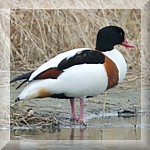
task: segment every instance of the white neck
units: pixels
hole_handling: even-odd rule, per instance
[[[117,49],[112,49],[114,50],[103,52],[103,53],[113,61],[116,65],[118,69],[119,73],[119,82],[122,82],[124,79],[126,75],[127,69],[127,65],[125,60],[123,56]]]

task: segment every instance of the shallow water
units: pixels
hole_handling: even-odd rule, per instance
[[[79,149],[84,150],[91,149],[100,150],[98,149],[105,150],[109,149],[113,150],[120,149],[118,150],[124,149],[149,150],[149,146],[144,146],[146,145],[141,144],[142,137],[141,132],[144,129],[148,135],[150,133],[150,129],[149,124],[141,124],[141,118],[149,119],[149,116],[145,117],[145,115],[125,118],[123,117],[118,117],[115,115],[110,114],[106,114],[104,118],[101,117],[95,118],[94,117],[88,120],[87,121],[87,127],[80,126],[76,124],[72,124],[68,121],[66,121],[66,125],[64,124],[54,128],[47,128],[43,129],[37,126],[37,129],[33,128],[28,129],[24,127],[21,129],[15,129],[11,131],[11,141],[1,150],[9,150],[13,149],[18,150],[37,150],[54,149],[59,150],[57,149],[65,150],[74,149],[72,150]]]
[[[101,124],[102,120],[102,118],[94,118],[87,121],[87,125],[86,127],[71,123],[67,122],[67,123],[56,127],[43,129],[39,127],[35,128],[31,128],[13,129],[11,132],[11,140],[21,140],[25,139],[40,140],[140,140],[141,138],[141,126],[140,124],[141,116],[136,117],[132,117],[126,118],[114,116],[108,116],[103,118],[103,124]]]

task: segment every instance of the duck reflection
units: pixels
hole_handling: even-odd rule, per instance
[[[84,140],[84,132],[85,128],[81,128],[79,129],[75,128],[71,128],[70,136],[70,140]],[[77,131],[77,135],[76,136],[75,131]],[[78,133],[79,131],[79,135]],[[78,137],[79,137],[79,138],[78,139]]]

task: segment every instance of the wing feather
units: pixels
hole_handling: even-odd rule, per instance
[[[50,60],[42,65],[35,71],[33,72],[29,79],[29,81],[31,81],[37,77],[35,76],[37,76],[43,72],[52,68],[56,68],[61,61],[65,58],[68,58],[73,56],[77,53],[81,51],[83,51],[88,49],[90,48],[77,48],[79,49],[74,49],[60,54]]]
[[[61,70],[66,69],[75,65],[88,64],[103,64],[105,60],[105,55],[99,51],[93,50],[87,50],[83,51],[76,53],[77,54],[69,58],[64,58],[58,65],[57,69]]]

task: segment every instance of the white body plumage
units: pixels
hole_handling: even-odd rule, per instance
[[[44,64],[35,71],[31,76],[29,80],[30,82],[28,84],[19,96],[19,99],[31,99],[39,97],[44,97],[44,95],[48,96],[49,95],[50,96],[54,94],[60,94],[62,93],[69,97],[73,97],[78,98],[89,96],[94,96],[99,94],[103,92],[107,89],[108,82],[108,78],[106,70],[104,64],[86,64],[76,65],[69,68],[65,69],[63,73],[59,75],[57,79],[50,79],[36,80],[32,81],[33,78],[40,73],[49,68],[53,67],[57,67],[57,66],[60,62],[62,60],[67,57],[68,58],[73,57],[75,54],[88,49],[90,48],[83,48],[85,49],[79,48],[81,49],[76,49],[60,54]],[[119,73],[119,82],[123,81],[125,77],[127,68],[125,60],[122,55],[118,50],[114,49],[112,50],[107,52],[103,52],[103,54],[110,58],[116,65]]]

